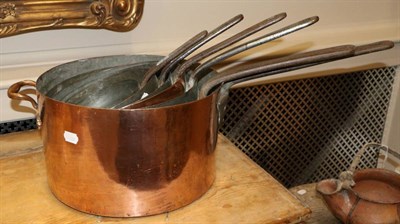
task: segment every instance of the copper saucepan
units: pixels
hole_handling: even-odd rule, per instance
[[[215,177],[215,163],[214,152],[217,136],[217,92],[200,100],[179,105],[153,109],[121,110],[98,108],[76,105],[57,100],[47,92],[63,81],[80,74],[104,67],[119,66],[136,62],[154,61],[160,58],[156,56],[136,55],[134,56],[110,56],[76,61],[58,66],[42,74],[37,81],[22,81],[11,86],[8,92],[9,98],[30,101],[37,112],[37,122],[42,134],[49,187],[59,200],[78,210],[97,215],[119,217],[143,216],[161,213],[173,210],[193,202],[209,189]],[[32,98],[19,92],[20,88],[25,85],[36,86],[38,103]]]

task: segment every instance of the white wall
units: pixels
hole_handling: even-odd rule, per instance
[[[400,33],[400,2],[396,0],[362,0],[358,1],[316,0],[277,1],[267,0],[258,1],[254,0],[200,0],[196,1],[178,0],[145,0],[145,9],[143,17],[137,28],[127,33],[120,33],[103,30],[87,30],[77,29],[35,32],[1,39],[1,67],[22,66],[31,64],[56,63],[91,56],[127,53],[166,53],[185,40],[204,29],[211,29],[234,15],[241,13],[245,15],[245,20],[227,33],[233,33],[272,15],[282,12],[288,12],[287,19],[271,28],[279,27],[304,18],[315,15],[320,16],[320,21],[311,27],[285,38],[279,45],[281,49],[298,45],[309,47],[320,45],[362,42],[385,39],[399,39]]]
[[[241,30],[265,18],[281,12],[288,12],[288,18],[268,30],[274,29],[316,14],[320,17],[320,21],[311,27],[293,34],[273,43],[250,52],[249,57],[253,57],[268,53],[276,54],[350,43],[357,44],[387,39],[396,41],[400,40],[400,0],[361,0],[357,1],[327,0],[289,0],[285,1],[269,0],[146,0],[143,18],[137,28],[127,33],[118,33],[105,30],[88,30],[76,29],[44,31],[19,35],[0,39],[0,122],[32,117],[30,110],[19,105],[29,106],[29,103],[19,102],[11,102],[6,95],[6,90],[12,83],[25,79],[36,79],[41,73],[54,66],[61,63],[81,58],[118,54],[138,54],[147,53],[164,55],[195,34],[204,29],[212,29],[221,23],[237,14],[241,13],[245,16],[245,20],[217,40],[221,40],[228,35]],[[394,64],[400,61],[398,53],[394,52],[370,57],[369,62],[356,62],[368,65],[372,62]],[[351,69],[353,62],[350,58],[347,62],[346,69]],[[343,63],[333,65],[343,67]]]

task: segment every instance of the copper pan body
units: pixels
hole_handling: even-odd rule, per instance
[[[60,102],[43,93],[47,83],[41,83],[45,79],[50,80],[59,74],[53,69],[41,76],[37,81],[38,103],[36,107],[43,140],[48,182],[50,189],[58,199],[69,206],[81,211],[102,216],[123,217],[146,216],[170,211],[186,205],[201,197],[211,186],[215,178],[215,149],[217,138],[217,104],[218,92],[203,99],[178,105],[152,109],[119,110],[87,107]],[[19,88],[29,81],[25,81],[10,87],[12,98],[29,100],[35,107],[35,103],[23,96],[18,94]],[[103,59],[108,61],[114,59],[110,56]],[[27,85],[35,85],[30,81]],[[79,66],[86,66],[82,62]],[[62,69],[62,64],[58,70]]]

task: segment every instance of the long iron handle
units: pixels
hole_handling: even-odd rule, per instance
[[[183,52],[187,51],[188,48],[195,44],[199,42],[207,36],[208,32],[206,31],[202,31],[187,41],[172,52],[159,61],[157,64],[146,72],[142,81],[139,86],[139,88],[141,88],[157,73],[175,58],[182,54]]]
[[[232,81],[236,83],[241,82],[260,77],[263,77],[280,73],[317,65],[324,63],[342,59],[350,57],[363,55],[392,48],[395,44],[391,41],[381,41],[358,46],[346,45],[328,48],[292,55],[270,60],[267,63],[263,62],[242,66],[228,70],[216,76],[209,79],[200,89],[199,97],[203,97],[207,95],[209,91],[221,83]],[[230,78],[230,74],[235,74]]]
[[[178,57],[174,58],[171,62],[162,69],[159,78],[159,85],[161,85],[165,82],[166,78],[172,69],[174,69],[177,65],[179,63],[188,56],[205,44],[219,35],[243,20],[243,16],[244,15],[240,14],[236,16],[225,22],[208,33],[207,37],[206,35],[200,42],[194,44],[190,47]]]
[[[316,16],[315,16],[297,22],[288,26],[284,27],[280,29],[257,38],[240,45],[220,54],[197,67],[191,75],[187,84],[187,89],[194,85],[198,78],[199,74],[201,74],[204,70],[209,68],[214,65],[228,58],[247,50],[279,38],[310,26],[315,23],[320,19]]]
[[[292,55],[251,64],[249,65],[240,66],[237,68],[230,69],[210,78],[210,79],[201,86],[199,96],[201,98],[206,96],[210,90],[217,86],[221,84],[239,79],[252,77],[250,76],[255,75],[285,68],[299,66],[304,64],[315,63],[322,61],[331,60],[335,58],[341,58],[353,55],[354,54],[355,46],[351,45],[344,45],[340,46],[328,48]]]
[[[371,44],[360,45],[355,47],[354,54],[349,57],[351,57],[358,56],[375,52],[389,49],[393,47],[394,43],[391,41],[378,41],[380,42],[369,43]],[[283,68],[284,69],[275,70],[272,72],[268,72],[267,74],[263,73],[257,74],[259,75],[254,75],[247,78],[239,79],[234,81],[233,84],[235,84],[253,79],[276,74],[281,73],[292,71],[304,68],[318,65],[338,60],[345,59],[346,57],[342,58],[338,58],[331,60],[323,61],[316,63],[310,63],[297,66],[293,67]]]
[[[251,35],[282,20],[286,17],[286,13],[281,13],[266,19],[246,29],[227,39],[201,52],[196,55],[177,68],[175,75],[172,76],[172,82],[175,82],[178,78],[182,78],[185,71],[195,64],[213,54]]]

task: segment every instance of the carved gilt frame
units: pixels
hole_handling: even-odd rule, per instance
[[[50,29],[74,28],[106,29],[120,32],[129,31],[136,27],[142,17],[144,5],[144,0],[0,0],[0,38],[27,32]]]

